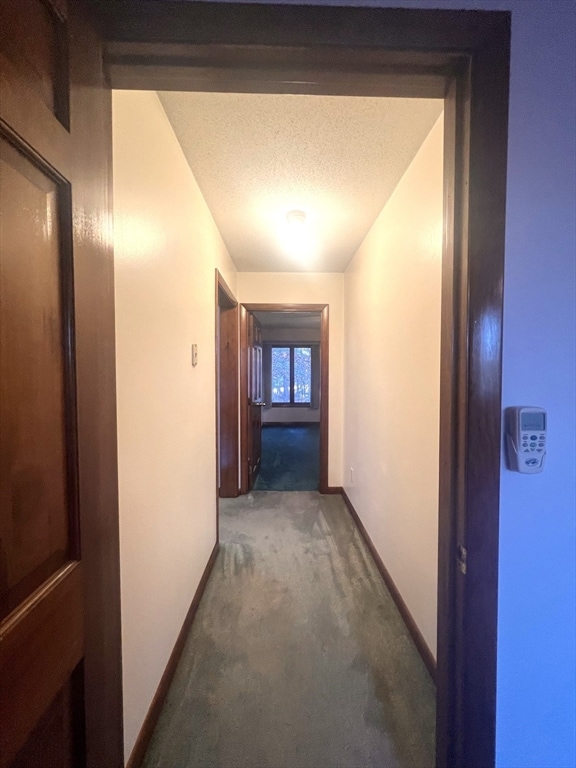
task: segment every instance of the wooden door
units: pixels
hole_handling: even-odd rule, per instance
[[[262,422],[261,418],[263,402],[262,357],[262,332],[260,323],[253,313],[248,312],[248,353],[249,357],[248,376],[249,437],[250,441],[249,460],[249,491],[253,486],[259,473],[261,464],[261,436]]]
[[[109,543],[95,546],[89,535],[103,522],[97,515],[109,503],[108,518],[114,520],[116,481],[113,398],[113,343],[105,348],[102,322],[114,321],[111,297],[101,295],[111,287],[110,266],[102,269],[102,251],[92,247],[108,226],[107,183],[110,113],[106,106],[99,45],[77,2],[69,15],[65,0],[3,0],[0,8],[0,420],[0,765],[4,768],[98,765],[119,766],[122,760],[119,680],[111,683],[111,675],[119,676],[119,646],[117,542],[112,524]],[[109,600],[110,627],[103,628],[103,599]],[[97,647],[109,640],[109,667]],[[96,727],[107,718],[108,736]],[[107,576],[105,556],[111,554]],[[99,362],[92,354],[100,346]],[[106,483],[98,483],[110,469]],[[106,448],[111,456],[102,461]]]
[[[240,391],[241,405],[240,409],[241,425],[241,493],[248,493],[252,488],[260,471],[261,457],[261,409],[263,405],[262,354],[262,335],[261,326],[254,314],[241,305],[240,310]]]
[[[238,309],[236,300],[217,269],[216,274],[216,324],[217,332],[216,355],[218,447],[217,452],[218,489],[220,498],[238,497],[239,487],[238,468],[239,464],[238,443]]]

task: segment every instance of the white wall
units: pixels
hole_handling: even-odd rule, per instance
[[[215,476],[215,332],[214,323],[215,267],[219,267],[232,291],[235,287],[235,270],[156,95],[151,92],[113,92],[116,331],[122,613],[125,757],[129,756],[216,540]],[[198,366],[191,368],[190,344],[198,343]]]
[[[502,463],[500,522],[497,727],[497,768],[568,768],[576,764],[576,514],[576,397],[576,372],[574,362],[576,339],[575,215],[576,134],[576,70],[575,66],[576,4],[573,0],[307,0],[308,4],[419,8],[512,10],[510,105],[504,318],[503,405],[536,404],[549,409],[548,461],[544,473],[527,477],[507,471]]]
[[[436,651],[439,436],[440,332],[443,193],[443,118],[439,118],[348,267],[345,276],[345,384],[344,487],[434,656]]]
[[[328,481],[330,486],[342,486],[343,432],[343,284],[344,275],[339,273],[270,273],[238,273],[237,278],[238,291],[237,298],[242,303],[287,303],[310,304],[329,304],[329,436]]]

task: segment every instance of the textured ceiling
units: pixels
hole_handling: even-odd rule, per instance
[[[302,271],[343,272],[440,114],[444,104],[439,100],[328,96],[163,92],[158,95],[238,271]],[[290,249],[286,235],[286,213],[295,208],[306,212],[305,240]]]

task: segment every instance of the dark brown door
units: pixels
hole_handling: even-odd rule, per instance
[[[261,462],[261,440],[263,396],[262,365],[262,332],[260,323],[253,313],[248,313],[248,329],[249,367],[250,452],[250,476],[249,489],[252,489],[260,470]]]
[[[247,493],[252,489],[260,470],[261,458],[261,409],[264,404],[262,398],[263,389],[262,372],[262,338],[261,325],[253,313],[240,304],[240,410],[241,432],[241,462],[240,493]]]
[[[103,207],[97,207],[97,198],[77,199],[86,187],[73,188],[76,178],[84,173],[83,158],[90,155],[98,164],[98,146],[85,128],[91,114],[83,108],[71,113],[70,105],[83,74],[76,66],[80,49],[85,68],[96,59],[91,32],[75,7],[72,23],[64,0],[3,0],[0,4],[0,398],[0,766],[86,766],[85,648],[87,594],[84,585],[94,577],[93,565],[87,570],[82,559],[79,455],[89,449],[88,438],[80,445],[78,429],[76,345],[75,326],[86,317],[76,315],[75,294],[98,293],[102,286],[97,267],[93,269],[91,288],[81,265],[75,277],[78,254],[88,255],[77,243],[78,213],[86,217],[97,231],[102,225]],[[92,100],[100,98],[103,85],[96,75],[90,84]],[[114,706],[109,713],[113,733],[121,733]],[[100,169],[94,171],[93,182],[106,177],[106,156]],[[99,131],[109,131],[109,113],[99,113],[103,119]],[[107,403],[103,397],[101,418],[108,424]],[[98,437],[92,436],[91,450],[98,454]]]
[[[237,497],[239,490],[238,468],[239,464],[238,441],[238,311],[237,302],[219,272],[217,270],[216,281],[216,317],[217,339],[216,349],[217,369],[217,412],[218,434],[218,481],[219,497],[224,498]]]

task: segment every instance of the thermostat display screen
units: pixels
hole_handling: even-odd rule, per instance
[[[521,414],[521,429],[524,431],[541,431],[545,429],[545,413],[539,412],[525,412]]]

